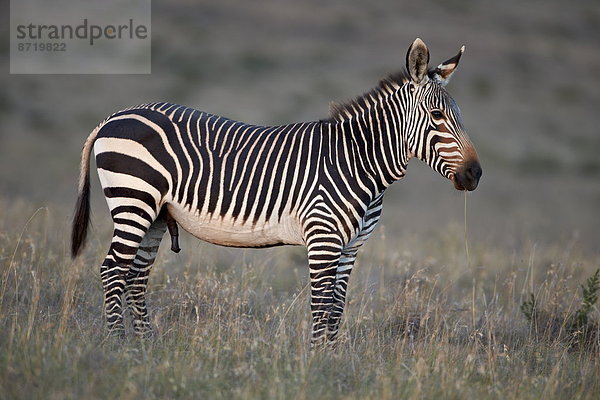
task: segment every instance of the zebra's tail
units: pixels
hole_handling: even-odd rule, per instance
[[[88,137],[83,147],[81,159],[80,172],[78,188],[78,196],[72,223],[71,248],[71,255],[74,259],[83,247],[86,240],[90,217],[90,190],[89,161],[92,148],[98,132],[103,124],[100,124]]]

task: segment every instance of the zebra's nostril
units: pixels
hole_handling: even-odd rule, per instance
[[[479,180],[482,174],[482,170],[480,164],[477,162],[472,162],[467,168],[465,172],[466,176],[470,179],[475,180]]]
[[[482,169],[479,163],[477,163],[472,167],[473,173],[473,175],[475,179],[479,179],[482,175]]]

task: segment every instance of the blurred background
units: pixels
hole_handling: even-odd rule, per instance
[[[66,229],[75,200],[80,153],[85,138],[100,121],[117,110],[140,103],[167,100],[253,124],[278,124],[327,118],[329,102],[348,100],[372,88],[381,78],[403,67],[406,49],[417,36],[428,44],[433,65],[452,57],[464,43],[467,50],[448,89],[462,109],[465,126],[479,152],[484,172],[479,188],[467,197],[468,232],[472,245],[498,247],[509,253],[537,245],[576,248],[597,258],[600,235],[600,4],[596,1],[522,1],[427,0],[416,2],[339,0],[335,1],[233,0],[153,0],[152,5],[152,75],[9,75],[8,41],[1,42],[2,72],[0,86],[0,192],[2,208],[21,201],[34,209],[45,205],[58,219],[68,244]],[[388,194],[379,233],[400,250],[409,251],[409,243],[424,243],[423,254],[434,250],[438,231],[452,232],[463,239],[465,196],[418,160],[412,160],[405,180],[393,185]],[[96,177],[92,172],[94,223],[103,225],[110,219]],[[108,246],[108,236],[98,239]],[[20,229],[31,215],[24,215]],[[7,23],[0,30],[8,33]]]

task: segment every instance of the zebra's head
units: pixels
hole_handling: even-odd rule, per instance
[[[452,181],[457,190],[474,190],[477,186],[482,173],[476,150],[465,132],[459,107],[444,87],[448,82],[457,66],[464,50],[464,45],[458,54],[433,69],[428,68],[429,52],[427,47],[421,39],[417,38],[409,48],[406,57],[407,78],[401,90],[402,94],[408,97],[408,123],[407,142],[410,155],[425,161],[430,167]]]

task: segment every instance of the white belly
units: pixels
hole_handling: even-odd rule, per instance
[[[258,221],[255,226],[250,219],[243,225],[241,217],[235,220],[218,216],[201,215],[189,211],[175,204],[169,204],[167,207],[169,212],[182,228],[199,239],[215,244],[233,247],[265,247],[283,244],[302,245],[304,241],[300,225],[295,218],[284,216],[280,222],[272,222]]]

